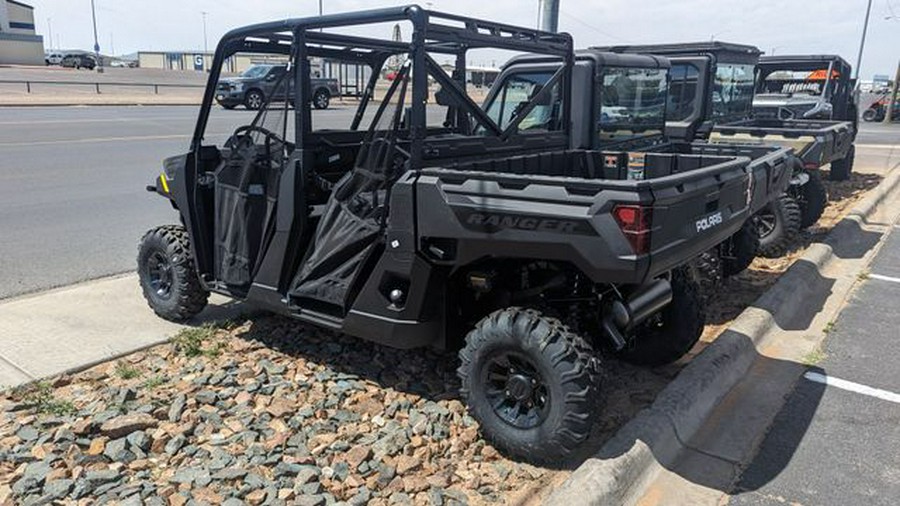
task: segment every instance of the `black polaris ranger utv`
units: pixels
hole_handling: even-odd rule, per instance
[[[571,37],[434,12],[412,6],[267,23],[234,30],[219,43],[189,153],[167,159],[153,190],[172,201],[184,225],[157,227],[143,236],[137,266],[145,297],[158,316],[183,321],[203,309],[210,291],[245,300],[312,324],[401,348],[461,346],[461,394],[488,440],[509,454],[544,463],[560,463],[588,436],[598,402],[601,347],[638,362],[663,363],[677,359],[698,340],[704,321],[695,286],[679,266],[734,234],[749,216],[749,158],[737,157],[647,154],[639,166],[612,152],[569,148],[573,112],[570,97],[574,58]],[[222,147],[203,142],[222,62],[237,51],[288,55],[298,98],[310,94],[309,57],[351,61],[371,66],[371,77],[348,130],[315,130],[309,99],[297,109],[269,100],[249,124],[237,128]],[[465,93],[466,54],[481,47],[531,53],[562,63],[554,69],[520,69],[495,83],[483,109]],[[410,43],[346,35],[347,28],[380,23],[409,23]],[[381,71],[388,61],[403,61],[389,87],[373,100]],[[429,105],[430,79],[440,87]],[[449,75],[435,58],[453,62]]]
[[[762,56],[757,67],[756,93],[753,102],[753,113],[756,118],[827,120],[850,121],[857,127],[859,118],[858,95],[851,65],[838,55],[780,55],[776,56]]]
[[[780,256],[792,248],[799,231],[814,224],[821,215],[827,202],[827,195],[816,169],[828,162],[821,161],[846,156],[845,160],[852,160],[852,143],[855,130],[850,122],[826,121],[762,119],[754,118],[752,105],[756,82],[756,68],[761,52],[753,46],[714,41],[698,43],[612,47],[616,51],[658,54],[665,55],[672,62],[670,93],[667,115],[667,133],[670,138],[688,141],[703,139],[716,144],[777,146],[793,148],[795,156],[792,179],[788,192],[754,217],[761,241],[761,254],[772,257]],[[831,175],[836,176],[842,162],[836,160]]]
[[[750,171],[752,175],[750,209],[752,214],[760,213],[773,201],[779,199],[789,187],[795,159],[790,148],[774,146],[715,144],[704,141],[687,142],[681,139],[669,139],[666,133],[666,111],[670,100],[669,81],[670,61],[664,57],[643,54],[613,53],[590,49],[576,52],[576,65],[573,77],[572,103],[575,110],[590,112],[573,118],[572,149],[595,149],[618,152],[624,158],[639,160],[648,153],[720,156],[745,156],[751,158]],[[760,240],[754,222],[749,220],[740,231],[699,260],[711,281],[736,274],[747,268],[756,255]],[[510,62],[504,69],[505,73],[520,72],[522,68],[552,69],[561,65],[536,56],[521,56]],[[692,167],[683,164],[678,170],[687,171]]]

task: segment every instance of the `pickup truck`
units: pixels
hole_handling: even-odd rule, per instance
[[[216,87],[216,100],[223,108],[232,109],[241,105],[250,110],[259,110],[269,99],[284,100],[284,88],[294,90],[292,83],[287,86],[280,85],[280,81],[285,74],[287,69],[286,64],[259,64],[252,66],[236,77],[220,79]],[[340,96],[340,86],[337,79],[312,77],[310,81],[311,87],[310,99],[313,106],[317,109],[327,109],[332,97]]]
[[[400,348],[424,346],[459,349],[460,394],[487,439],[502,452],[536,462],[562,465],[589,435],[600,405],[602,348],[637,363],[660,364],[678,359],[698,341],[705,321],[695,282],[686,274],[684,264],[737,232],[750,215],[749,157],[646,153],[639,164],[613,151],[569,148],[573,117],[583,113],[571,107],[569,84],[575,67],[571,36],[428,10],[414,5],[269,22],[232,30],[219,42],[189,151],[165,160],[163,172],[149,189],[171,201],[183,224],[155,227],[140,240],[138,275],[148,305],[163,318],[182,321],[200,312],[213,291],[319,326]],[[308,120],[312,105],[303,100],[285,114],[268,114],[268,103],[222,145],[205,144],[204,137],[226,59],[249,46],[256,53],[293,59],[296,78],[309,82],[308,58],[326,58],[371,66],[370,77],[349,130],[315,130]],[[537,54],[563,64],[556,69],[511,71],[495,83],[483,107],[466,93],[466,52],[473,48]],[[345,35],[346,29],[366,33],[401,22],[412,25],[412,42]],[[378,79],[390,62],[403,61],[378,104],[372,101]],[[427,107],[431,81],[442,89],[433,96],[447,112],[444,123],[430,123]],[[430,55],[434,52],[456,63],[449,74]]]

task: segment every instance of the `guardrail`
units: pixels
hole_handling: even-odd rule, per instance
[[[32,93],[32,86],[37,84],[54,85],[89,86],[94,87],[97,94],[102,94],[101,90],[101,86],[116,86],[139,87],[152,87],[155,94],[159,94],[159,88],[205,88],[206,84],[185,84],[163,83],[105,82],[71,81],[26,80],[0,80],[0,84],[17,84],[24,85],[28,94]]]

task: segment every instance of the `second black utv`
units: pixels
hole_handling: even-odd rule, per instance
[[[158,227],[145,234],[139,250],[138,271],[144,294],[156,314],[171,320],[186,320],[202,310],[210,292],[224,294],[309,323],[397,347],[460,347],[460,393],[487,439],[504,452],[540,463],[561,464],[590,433],[602,390],[600,349],[652,366],[677,360],[698,341],[704,322],[695,282],[681,266],[734,234],[748,218],[751,192],[747,157],[649,153],[634,157],[588,149],[569,149],[571,125],[580,111],[569,106],[575,61],[571,37],[429,11],[412,6],[262,24],[232,31],[220,42],[189,153],[168,159],[152,190],[170,199],[184,224]],[[285,87],[297,82],[298,108],[269,100],[249,124],[237,128],[223,147],[204,143],[204,137],[221,65],[236,50],[290,57]],[[315,129],[310,121],[310,58],[341,60],[371,66],[371,76],[349,129]],[[466,62],[469,51],[486,48],[538,54],[564,65],[549,70],[522,68],[502,72],[482,108],[466,94]],[[411,43],[337,34],[333,29],[380,23],[410,24]],[[398,63],[395,78],[373,101],[383,68]]]

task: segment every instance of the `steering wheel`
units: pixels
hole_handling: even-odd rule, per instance
[[[255,145],[255,143],[250,135],[255,132],[259,133],[264,137],[265,141],[266,150],[270,152],[270,146],[275,142],[280,143],[284,146],[288,143],[272,131],[257,125],[247,125],[237,128],[230,138],[225,143],[225,148],[234,149],[240,147],[249,147]]]

